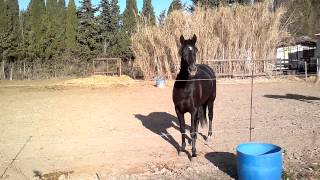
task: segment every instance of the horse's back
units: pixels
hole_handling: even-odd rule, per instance
[[[197,67],[209,74],[210,78],[215,78],[215,73],[211,67],[205,64],[197,64]]]
[[[212,78],[211,84],[212,82],[211,86],[206,86],[209,88],[210,88],[211,95],[209,96],[213,99],[215,99],[216,95],[216,78],[214,70],[209,66],[205,64],[198,64],[197,67],[201,69],[206,75],[207,73],[207,77],[208,75],[211,80]]]

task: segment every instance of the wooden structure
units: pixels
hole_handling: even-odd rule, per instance
[[[316,50],[317,54],[316,52],[317,62],[317,72],[319,79],[318,81],[320,81],[320,33],[314,35],[317,37],[317,52]]]
[[[98,59],[93,59],[93,74],[96,75],[106,75],[108,76],[113,75],[111,76],[116,75],[121,76],[122,74],[122,70],[121,65],[122,67],[121,58],[96,58]]]
[[[316,70],[316,40],[310,37],[306,36],[302,36],[300,37],[295,39],[295,41],[289,45],[282,46],[277,48],[277,57],[278,61],[281,61],[282,69],[283,70],[299,72],[303,72],[307,69],[311,72],[315,72]]]

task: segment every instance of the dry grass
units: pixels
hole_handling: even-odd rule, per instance
[[[197,57],[198,63],[202,63],[206,60],[223,59],[243,59],[249,56],[253,59],[271,59],[275,57],[275,48],[281,41],[289,36],[287,32],[281,26],[280,21],[285,11],[282,7],[275,12],[271,12],[268,3],[259,3],[253,6],[237,6],[233,8],[227,7],[223,7],[216,9],[211,9],[205,10],[198,7],[192,15],[177,11],[170,14],[167,18],[164,25],[159,27],[140,25],[136,34],[132,37],[134,50],[137,58],[135,66],[140,67],[146,79],[158,76],[163,76],[170,79],[179,70],[180,58],[178,54],[179,46],[179,38],[182,33],[186,37],[190,37],[195,33],[198,37],[197,46],[199,50]]]
[[[119,85],[129,85],[135,82],[135,81],[128,76],[119,76],[121,77],[115,76],[110,76],[97,75],[86,78],[79,78],[75,79],[67,80],[61,83],[60,83],[56,85],[69,86],[100,86]]]

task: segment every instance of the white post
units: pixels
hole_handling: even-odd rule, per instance
[[[320,65],[319,58],[317,58],[317,73],[319,80],[320,78]]]
[[[317,61],[317,80],[316,84],[318,84],[320,81],[320,60],[318,56]],[[319,46],[319,48],[320,48],[320,47]]]
[[[305,61],[305,80],[307,83],[307,72],[308,70],[307,65],[307,61]]]

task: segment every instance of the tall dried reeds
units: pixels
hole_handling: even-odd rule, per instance
[[[180,58],[178,54],[179,46],[179,38],[182,33],[186,37],[190,37],[195,33],[198,37],[197,46],[199,50],[197,57],[198,64],[206,60],[223,59],[243,59],[249,56],[252,59],[269,59],[275,57],[275,47],[285,38],[289,36],[285,29],[281,27],[280,21],[284,13],[284,9],[280,8],[275,12],[270,11],[269,3],[259,3],[253,6],[222,7],[215,9],[203,9],[199,7],[191,14],[179,11],[172,12],[167,18],[164,25],[158,27],[154,26],[139,25],[136,34],[132,37],[134,50],[136,57],[135,65],[139,67],[146,79],[158,76],[163,76],[167,78],[171,78],[179,70]]]

